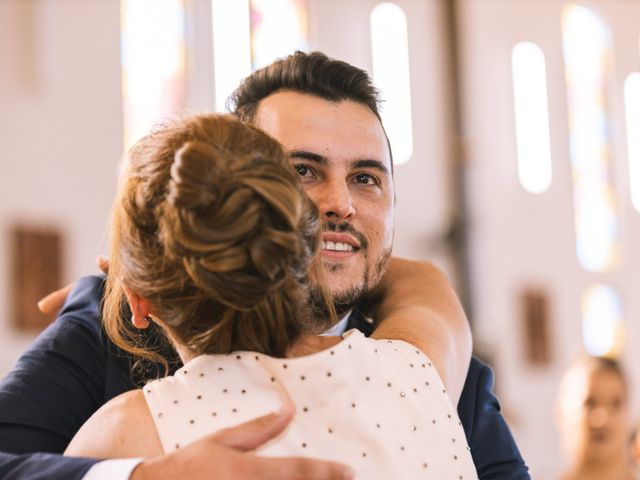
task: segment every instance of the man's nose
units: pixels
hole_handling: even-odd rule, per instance
[[[349,219],[355,215],[355,210],[351,193],[346,182],[338,180],[333,180],[326,183],[324,189],[320,192],[320,196],[317,203],[320,213],[324,219],[337,222]]]

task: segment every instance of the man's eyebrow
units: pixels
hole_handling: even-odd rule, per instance
[[[328,159],[324,156],[311,152],[303,150],[294,150],[290,151],[288,155],[290,159],[304,159],[321,165],[325,165],[328,163]]]
[[[372,168],[376,169],[385,174],[389,174],[389,170],[381,161],[370,159],[365,159],[356,161],[352,164],[352,168]]]
[[[288,153],[289,159],[304,159],[324,166],[329,163],[327,157],[322,155],[304,150],[293,150]],[[353,162],[350,167],[355,169],[372,168],[380,171],[381,173],[388,174],[389,170],[382,161],[371,159],[362,159]]]

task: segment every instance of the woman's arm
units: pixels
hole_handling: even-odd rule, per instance
[[[443,272],[429,262],[403,259],[395,257],[390,260],[389,267],[375,293],[378,301],[374,315],[377,326],[371,338],[380,339],[394,339],[403,340],[414,345],[428,356],[437,368],[453,404],[457,405],[465,380],[470,361],[472,342],[470,328],[461,304]]]

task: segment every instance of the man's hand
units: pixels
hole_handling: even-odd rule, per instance
[[[48,294],[37,302],[37,306],[40,311],[45,314],[56,314],[61,308],[74,285],[75,284],[71,283],[62,288]]]
[[[170,454],[146,460],[136,467],[129,480],[162,480],[166,479],[241,480],[245,479],[266,480],[332,480],[353,479],[353,472],[350,468],[337,463],[312,459],[298,458],[266,458],[255,455],[252,451],[276,436],[287,426],[293,415],[293,408],[280,413],[268,415],[235,427],[223,430],[204,438]]]
[[[38,301],[37,306],[40,311],[45,314],[56,314],[62,307],[74,285],[75,284],[71,283],[62,288],[50,293]],[[105,257],[99,256],[96,260],[97,265],[104,274],[108,273],[108,259]]]

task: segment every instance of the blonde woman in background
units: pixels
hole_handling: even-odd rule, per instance
[[[336,323],[330,312],[332,303],[322,287],[321,263],[314,261],[320,245],[319,218],[280,145],[260,130],[224,116],[210,115],[188,118],[150,134],[133,147],[113,209],[111,261],[103,313],[106,331],[116,344],[135,355],[152,361],[167,362],[140,339],[140,331],[156,329],[160,340],[170,341],[185,365],[174,374],[113,399],[92,416],[70,443],[66,455],[100,457],[147,457],[177,450],[205,435],[275,411],[296,415],[281,436],[257,451],[264,456],[303,455],[351,464],[359,478],[448,478],[478,478],[455,407],[467,372],[461,367],[452,375],[446,364],[469,365],[470,340],[467,322],[452,290],[433,279],[439,272],[425,263],[393,259],[381,285],[384,300],[377,310],[378,325],[371,339],[352,329],[341,337],[317,335]]]
[[[626,378],[619,363],[615,360],[599,357],[585,356],[574,363],[566,373],[560,385],[557,406],[558,422],[569,463],[567,470],[559,477],[563,480],[631,480],[640,478],[634,469],[629,446],[630,425],[629,420],[629,390]]]

